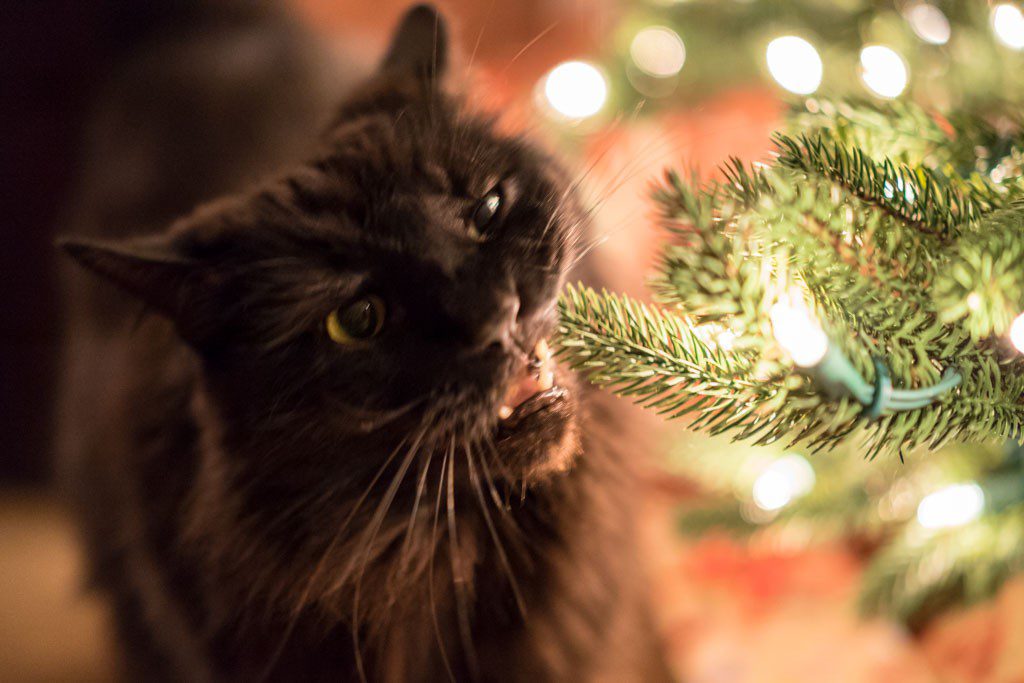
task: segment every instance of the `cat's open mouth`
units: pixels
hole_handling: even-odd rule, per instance
[[[504,397],[497,414],[501,420],[508,420],[526,403],[534,397],[549,391],[554,387],[555,367],[555,361],[551,350],[546,341],[542,339],[535,346],[526,362],[517,376],[512,382]]]

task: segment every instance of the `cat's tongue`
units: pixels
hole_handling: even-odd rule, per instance
[[[509,388],[499,409],[499,418],[503,420],[509,418],[517,408],[529,399],[537,394],[551,389],[554,383],[554,360],[550,349],[545,340],[540,340],[535,347],[531,362],[524,365],[521,375]]]

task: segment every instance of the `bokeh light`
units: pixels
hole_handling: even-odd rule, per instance
[[[915,34],[923,41],[936,45],[942,45],[948,42],[951,36],[951,26],[946,16],[937,6],[927,3],[916,3],[904,10],[904,15]]]
[[[866,86],[878,96],[886,98],[894,98],[901,94],[907,86],[909,79],[909,70],[903,58],[891,48],[879,45],[871,45],[863,48],[860,55],[861,71],[861,77]]]
[[[1012,4],[1006,3],[995,6],[992,11],[991,20],[993,30],[998,40],[1006,46],[1016,50],[1024,49],[1024,15],[1018,7]]]
[[[543,80],[543,95],[552,110],[563,117],[576,120],[587,118],[597,114],[605,104],[608,94],[608,84],[602,72],[592,64],[581,61],[569,61],[558,65],[551,70]]]
[[[1015,318],[1010,327],[1010,339],[1015,348],[1022,353],[1024,353],[1024,312]]]
[[[977,483],[966,483],[948,486],[925,497],[920,503],[917,510],[917,520],[921,526],[931,529],[945,528],[963,525],[978,518],[983,511],[985,500],[984,492]]]
[[[773,40],[767,45],[766,58],[769,71],[774,79],[785,89],[797,94],[807,95],[816,91],[821,83],[823,74],[823,63],[817,51],[811,43],[804,39],[796,36],[783,36]]]
[[[815,483],[815,476],[813,468],[805,458],[796,454],[789,454],[775,461],[758,476],[753,485],[752,496],[755,505],[766,511],[772,511],[780,509],[796,498],[809,492]]]
[[[686,57],[685,45],[680,37],[675,31],[663,26],[652,26],[639,31],[632,41],[629,50],[632,61],[643,72],[656,78],[666,78],[678,74],[684,65]]]

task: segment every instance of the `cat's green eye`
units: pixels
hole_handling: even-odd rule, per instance
[[[477,237],[481,237],[485,235],[489,226],[490,226],[501,209],[503,200],[500,190],[496,187],[488,192],[479,202],[476,206],[471,217],[471,229]]]
[[[383,325],[385,317],[385,307],[383,302],[378,296],[368,295],[345,305],[334,310],[327,316],[325,324],[328,335],[332,341],[342,345],[354,344],[365,341],[373,337],[379,332]]]

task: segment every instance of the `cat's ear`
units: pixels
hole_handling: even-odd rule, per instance
[[[420,3],[407,11],[395,31],[382,65],[382,70],[409,74],[419,79],[424,79],[431,83],[436,83],[444,77],[448,64],[448,34],[445,20],[433,6]]]
[[[182,244],[189,241],[173,231],[165,233],[118,241],[69,238],[58,240],[58,246],[82,265],[138,298],[150,309],[174,321],[181,337],[196,346],[207,340],[215,333],[217,325],[215,294],[220,284],[213,270],[203,266],[202,261],[188,254],[189,249]]]

